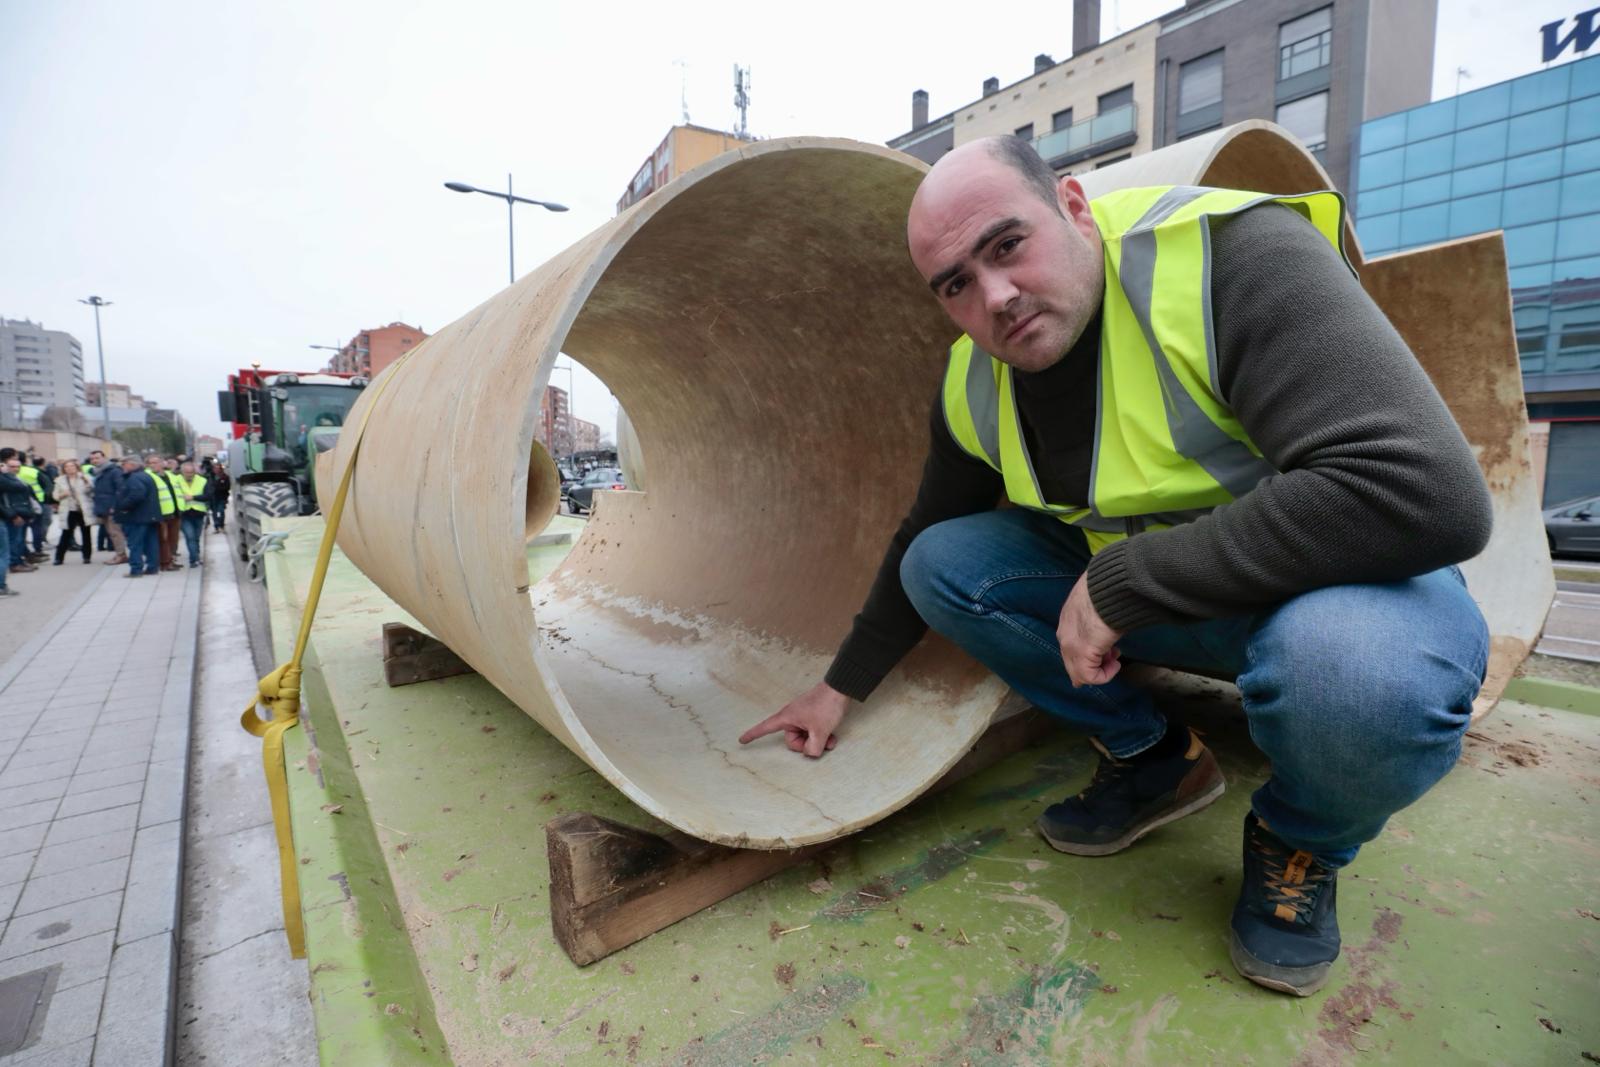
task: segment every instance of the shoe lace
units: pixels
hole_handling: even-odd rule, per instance
[[[1276,847],[1269,842],[1257,839],[1252,845],[1263,858],[1263,867],[1266,878],[1265,897],[1268,904],[1272,905],[1277,918],[1290,923],[1308,921],[1322,889],[1332,878],[1332,872],[1317,862],[1314,854],[1303,850],[1290,851]]]
[[[1119,761],[1108,755],[1103,755],[1098,764],[1089,782],[1078,795],[1078,799],[1086,801],[1093,799],[1097,794],[1109,788],[1113,788],[1134,769],[1131,764]]]

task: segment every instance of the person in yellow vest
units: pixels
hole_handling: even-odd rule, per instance
[[[177,491],[181,530],[185,541],[189,568],[198,567],[201,562],[201,535],[204,531],[210,495],[209,481],[196,473],[193,461],[185,461],[180,466],[180,473],[172,479]]]
[[[37,456],[29,458],[19,452],[21,463],[17,475],[28,487],[35,499],[36,507],[34,516],[25,527],[32,534],[33,549],[25,554],[29,562],[42,562],[47,556],[46,548],[47,544],[46,532],[50,524],[53,481],[43,470],[43,461]]]
[[[181,520],[178,505],[179,495],[172,475],[167,472],[165,459],[153,453],[146,457],[145,473],[155,482],[161,517],[157,524],[159,551],[159,567],[161,571],[173,571],[180,570],[175,560],[175,556]]]
[[[1099,766],[1078,793],[1041,811],[1036,826],[1053,848],[1078,856],[1106,856],[1220,798],[1226,785],[1212,752],[1120,671],[1123,658],[1237,678],[1252,738],[1273,767],[1243,820],[1244,877],[1229,920],[1228,954],[1241,974],[1265,987],[1304,996],[1323,985],[1341,948],[1335,908],[1337,874],[1398,810],[1417,800],[1454,765],[1487,661],[1488,630],[1455,564],[1482,551],[1492,525],[1488,489],[1458,426],[1405,344],[1363,290],[1343,252],[1344,204],[1336,192],[1277,195],[1195,187],[1126,188],[1089,201],[1075,178],[1058,178],[1025,141],[1008,137],[971,142],[946,154],[926,176],[911,204],[907,233],[911,262],[958,331],[930,412],[931,448],[915,503],[893,538],[867,601],[823,680],[740,737],[741,743],[781,731],[790,749],[816,759],[850,737],[843,721],[931,626],[981,660],[1028,700],[1094,738]],[[1190,894],[1213,894],[1209,871],[1194,871]]]

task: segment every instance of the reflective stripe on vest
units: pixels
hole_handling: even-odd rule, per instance
[[[39,470],[33,466],[22,465],[18,471],[18,477],[30,487],[36,499],[40,502],[45,501],[45,494],[39,479]]]
[[[1096,397],[1096,420],[1088,506],[1045,502],[1023,437],[1009,366],[985,354],[965,335],[952,346],[943,391],[946,424],[962,449],[1002,474],[1010,501],[1084,528],[1093,552],[1129,533],[1186,522],[1244,494],[1274,471],[1220,396],[1212,315],[1209,217],[1234,214],[1264,203],[1282,203],[1301,213],[1343,254],[1343,200],[1334,191],[1288,196],[1186,186],[1121,190],[1089,202],[1104,245],[1106,279]]]
[[[145,473],[149,476],[156,486],[161,513],[163,517],[175,514],[177,510],[176,503],[176,495],[165,472],[159,475],[145,467]]]
[[[179,511],[190,511],[205,512],[208,508],[204,501],[198,500],[189,501],[180,494],[186,493],[194,497],[198,497],[204,492],[207,482],[204,477],[196,475],[186,479],[182,474],[173,477],[180,490],[179,502]]]

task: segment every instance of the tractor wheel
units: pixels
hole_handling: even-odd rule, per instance
[[[235,502],[235,518],[239,532],[239,550],[241,559],[248,559],[250,552],[262,533],[262,519],[267,516],[278,517],[299,515],[299,499],[295,485],[290,482],[268,482],[247,483],[239,488]]]

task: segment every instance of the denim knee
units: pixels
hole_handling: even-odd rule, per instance
[[[926,622],[937,629],[936,617],[950,609],[951,586],[948,565],[951,558],[951,534],[942,522],[923,530],[911,543],[902,558],[899,570],[902,586],[909,600]]]

